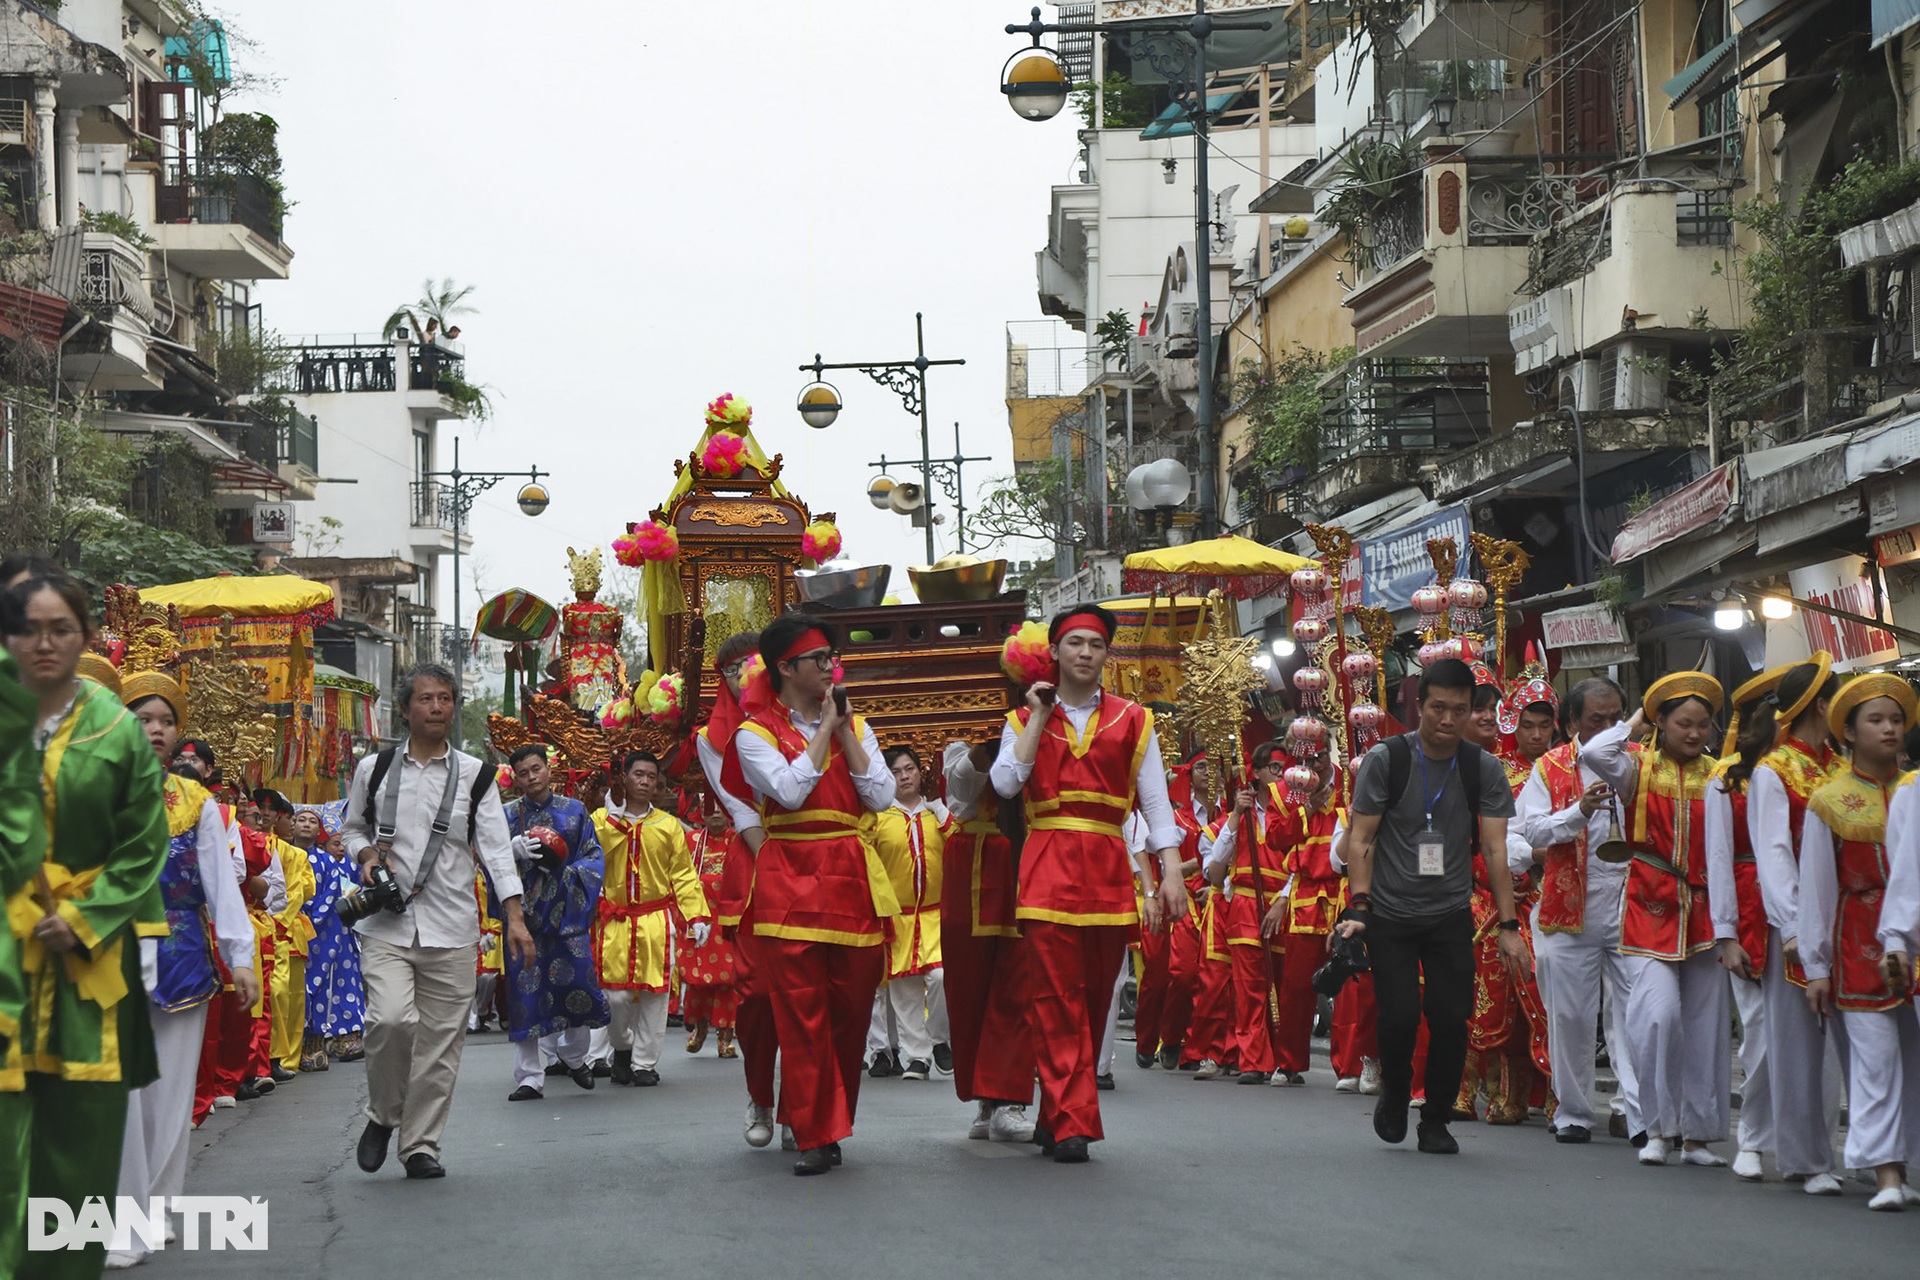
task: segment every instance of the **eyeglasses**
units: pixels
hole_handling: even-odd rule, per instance
[[[739,679],[747,660],[741,660],[721,666],[718,670],[722,676],[731,679]]]
[[[82,629],[71,625],[64,624],[46,628],[30,627],[21,633],[21,640],[28,648],[49,640],[56,645],[64,645],[82,637],[85,633]]]
[[[830,649],[825,649],[799,655],[790,661],[797,668],[801,662],[811,662],[817,670],[823,673],[831,672],[839,659],[838,654]]]
[[[1254,765],[1255,771],[1269,771],[1280,770],[1283,766],[1279,763],[1274,761],[1270,761],[1265,763]]]

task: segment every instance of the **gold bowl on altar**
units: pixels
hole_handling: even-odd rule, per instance
[[[1001,594],[1009,562],[1004,558],[987,560],[965,555],[953,555],[942,559],[932,566],[909,566],[908,571],[917,597],[921,603],[948,603],[992,600]]]
[[[797,591],[804,603],[825,608],[872,608],[882,604],[890,579],[891,565],[852,566],[830,562],[828,566],[815,570],[797,570],[794,576]]]

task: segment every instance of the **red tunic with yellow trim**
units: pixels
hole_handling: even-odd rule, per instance
[[[1714,946],[1714,932],[1709,913],[1705,845],[1705,794],[1713,773],[1713,760],[1704,756],[1682,764],[1663,752],[1642,752],[1628,815],[1628,838],[1634,850],[1623,891],[1620,952],[1669,961],[1679,961]]]
[[[1498,912],[1483,856],[1474,856],[1474,889],[1471,906],[1474,923],[1475,1003],[1468,1022],[1469,1048],[1483,1053],[1501,1049],[1524,1050],[1542,1079],[1551,1076],[1546,1017],[1536,978],[1530,915],[1526,907],[1534,893],[1526,875],[1512,876],[1520,936],[1526,951],[1522,982],[1514,983],[1500,954]],[[1516,798],[1531,776],[1532,763],[1518,755],[1501,758]]]
[[[1028,831],[1022,854],[1017,917],[1084,926],[1137,924],[1139,919],[1131,864],[1121,826],[1134,806],[1136,776],[1152,734],[1152,712],[1121,697],[1105,694],[1080,735],[1057,702],[1051,709],[1024,792]],[[1017,734],[1025,728],[1031,711],[1023,706],[1007,717]]]
[[[1298,822],[1288,811],[1297,808],[1285,800],[1279,787],[1270,785],[1265,801],[1266,822],[1243,821],[1236,823],[1236,847],[1231,864],[1230,881],[1232,893],[1224,907],[1229,945],[1261,946],[1261,923],[1266,912],[1285,889],[1288,877],[1287,862],[1290,844],[1297,838]],[[1277,954],[1286,950],[1285,932],[1264,940],[1268,950]]]
[[[1303,805],[1287,805],[1275,833],[1275,842],[1284,847],[1283,870],[1291,881],[1288,891],[1289,909],[1288,934],[1328,935],[1348,901],[1345,873],[1333,869],[1331,861],[1332,837],[1337,827],[1346,820],[1346,809],[1334,803],[1310,814]]]
[[[1796,867],[1800,857],[1806,810],[1812,795],[1834,771],[1834,754],[1830,743],[1816,750],[1796,737],[1789,736],[1761,759],[1758,767],[1770,768],[1781,781],[1788,800],[1791,846]],[[1795,985],[1805,987],[1806,980],[1803,966],[1797,961],[1789,960],[1783,966],[1784,976]]]
[[[709,907],[719,899],[727,868],[736,857],[744,854],[744,844],[730,828],[716,838],[703,827],[691,837],[691,860]],[[734,981],[734,947],[715,929],[705,946],[696,946],[690,941],[685,944],[682,963],[683,981],[690,986],[725,986]]]
[[[965,922],[970,936],[1019,937],[1020,931],[1016,920],[1017,888],[1010,840],[998,829],[999,797],[988,785],[980,796],[977,816],[969,821],[951,823],[945,838],[942,894],[944,915],[955,924]]]
[[[1885,842],[1887,810],[1895,791],[1913,781],[1916,775],[1908,771],[1887,784],[1867,778],[1848,767],[1817,787],[1807,806],[1833,833],[1838,887],[1831,964],[1833,1002],[1840,1010],[1885,1012],[1897,1008],[1912,997],[1889,989],[1881,965],[1885,954],[1877,935],[1888,870]]]
[[[1588,847],[1588,826],[1583,820],[1573,840],[1552,845],[1542,852],[1542,873],[1539,891],[1539,927],[1542,933],[1583,933],[1587,897]],[[1550,811],[1558,813],[1579,803],[1586,789],[1580,775],[1577,742],[1567,742],[1548,751],[1536,762],[1550,795]],[[1631,742],[1626,749],[1637,753],[1641,748]]]
[[[941,907],[946,826],[929,805],[912,814],[897,805],[871,817],[870,842],[887,870],[900,911],[892,922],[887,979],[925,974],[942,967],[941,938]]]
[[[758,798],[766,839],[757,858],[752,894],[752,929],[756,935],[855,946],[880,946],[885,940],[884,920],[899,911],[887,873],[860,833],[864,807],[838,741],[830,746],[826,765],[801,810],[789,810],[771,795]],[[792,724],[786,706],[777,703],[744,721],[737,732],[752,732],[774,746],[789,763],[807,753],[809,743]],[[853,716],[852,732],[865,734],[864,717]]]

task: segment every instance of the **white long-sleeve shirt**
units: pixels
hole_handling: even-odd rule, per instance
[[[1135,806],[1146,820],[1148,847],[1155,852],[1179,848],[1183,837],[1169,801],[1165,770],[1155,730],[1151,732],[1135,780]],[[1018,796],[1033,772],[1033,763],[1022,763],[1014,755],[1018,734],[1011,722],[1003,727],[1000,749],[990,771],[991,781],[998,795],[1010,799]],[[1076,707],[1061,699],[1057,704],[1078,733],[1084,734],[1093,715],[1103,702],[1103,691],[1097,688],[1087,702]]]
[[[979,802],[988,784],[988,777],[975,769],[971,760],[971,745],[965,742],[955,741],[949,743],[943,752],[943,770],[945,781],[947,806],[954,821],[963,823],[973,821],[979,814]]]
[[[266,884],[266,891],[263,905],[268,913],[276,915],[286,910],[288,903],[284,867],[276,853],[268,861],[262,877]]]
[[[1911,960],[1920,941],[1920,781],[1901,788],[1895,795],[1889,807],[1886,841],[1888,864],[1887,884],[1883,894],[1877,936],[1885,950],[1902,952]]]
[[[1790,801],[1783,779],[1769,766],[1762,763],[1754,769],[1748,784],[1747,819],[1767,919],[1786,938],[1794,937],[1797,927],[1800,855],[1796,855],[1793,843]]]
[[[822,775],[804,751],[789,761],[775,745],[751,730],[742,730],[733,741],[744,775],[758,803],[770,798],[788,811],[803,809]],[[872,729],[863,725],[861,742],[869,760],[865,773],[852,775],[853,786],[864,806],[872,812],[882,812],[893,804],[897,786]],[[789,721],[802,738],[811,741],[821,722],[819,717],[810,719],[788,707]]]
[[[1738,938],[1738,899],[1734,868],[1735,838],[1732,798],[1722,777],[1709,784],[1704,803],[1704,834],[1710,916],[1716,941]]]
[[[212,800],[204,801],[196,828],[196,861],[216,940],[229,968],[255,968],[256,938],[234,867],[232,851],[237,840]],[[244,874],[244,857],[239,868]]]
[[[1835,840],[1829,827],[1816,816],[1809,812],[1802,833],[1794,933],[1782,935],[1789,941],[1796,940],[1805,975],[1809,981],[1831,977],[1833,961],[1833,935],[1839,895]]]
[[[1578,802],[1556,811],[1552,808],[1550,794],[1538,764],[1518,801],[1525,837],[1533,849],[1573,841],[1584,827],[1587,837],[1586,888],[1583,934],[1601,938],[1607,948],[1617,946],[1620,915],[1628,864],[1609,864],[1594,855],[1611,832],[1616,807],[1625,805],[1617,797],[1588,816],[1582,814]],[[1624,721],[1583,741],[1577,751],[1582,790],[1596,782],[1604,782],[1624,796],[1634,779],[1634,759],[1625,749],[1628,735]],[[1616,772],[1624,771],[1624,786],[1618,785],[1595,757],[1603,748]]]
[[[710,788],[726,812],[737,834],[762,826],[760,815],[745,799],[734,795],[722,782],[723,758],[704,735],[697,735],[696,740],[698,757]]]

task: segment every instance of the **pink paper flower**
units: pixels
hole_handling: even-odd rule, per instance
[[[702,452],[701,461],[702,468],[710,475],[722,478],[729,478],[739,474],[747,464],[747,446],[744,438],[726,431],[718,431],[708,439]]]
[[[802,539],[802,550],[804,555],[817,564],[824,564],[840,553],[843,541],[840,531],[832,523],[825,521],[815,521],[804,528]]]
[[[677,535],[672,528],[649,519],[641,522],[631,535],[639,561],[660,562],[674,559],[680,553]],[[630,563],[623,558],[620,563]],[[615,554],[619,554],[617,542]]]

